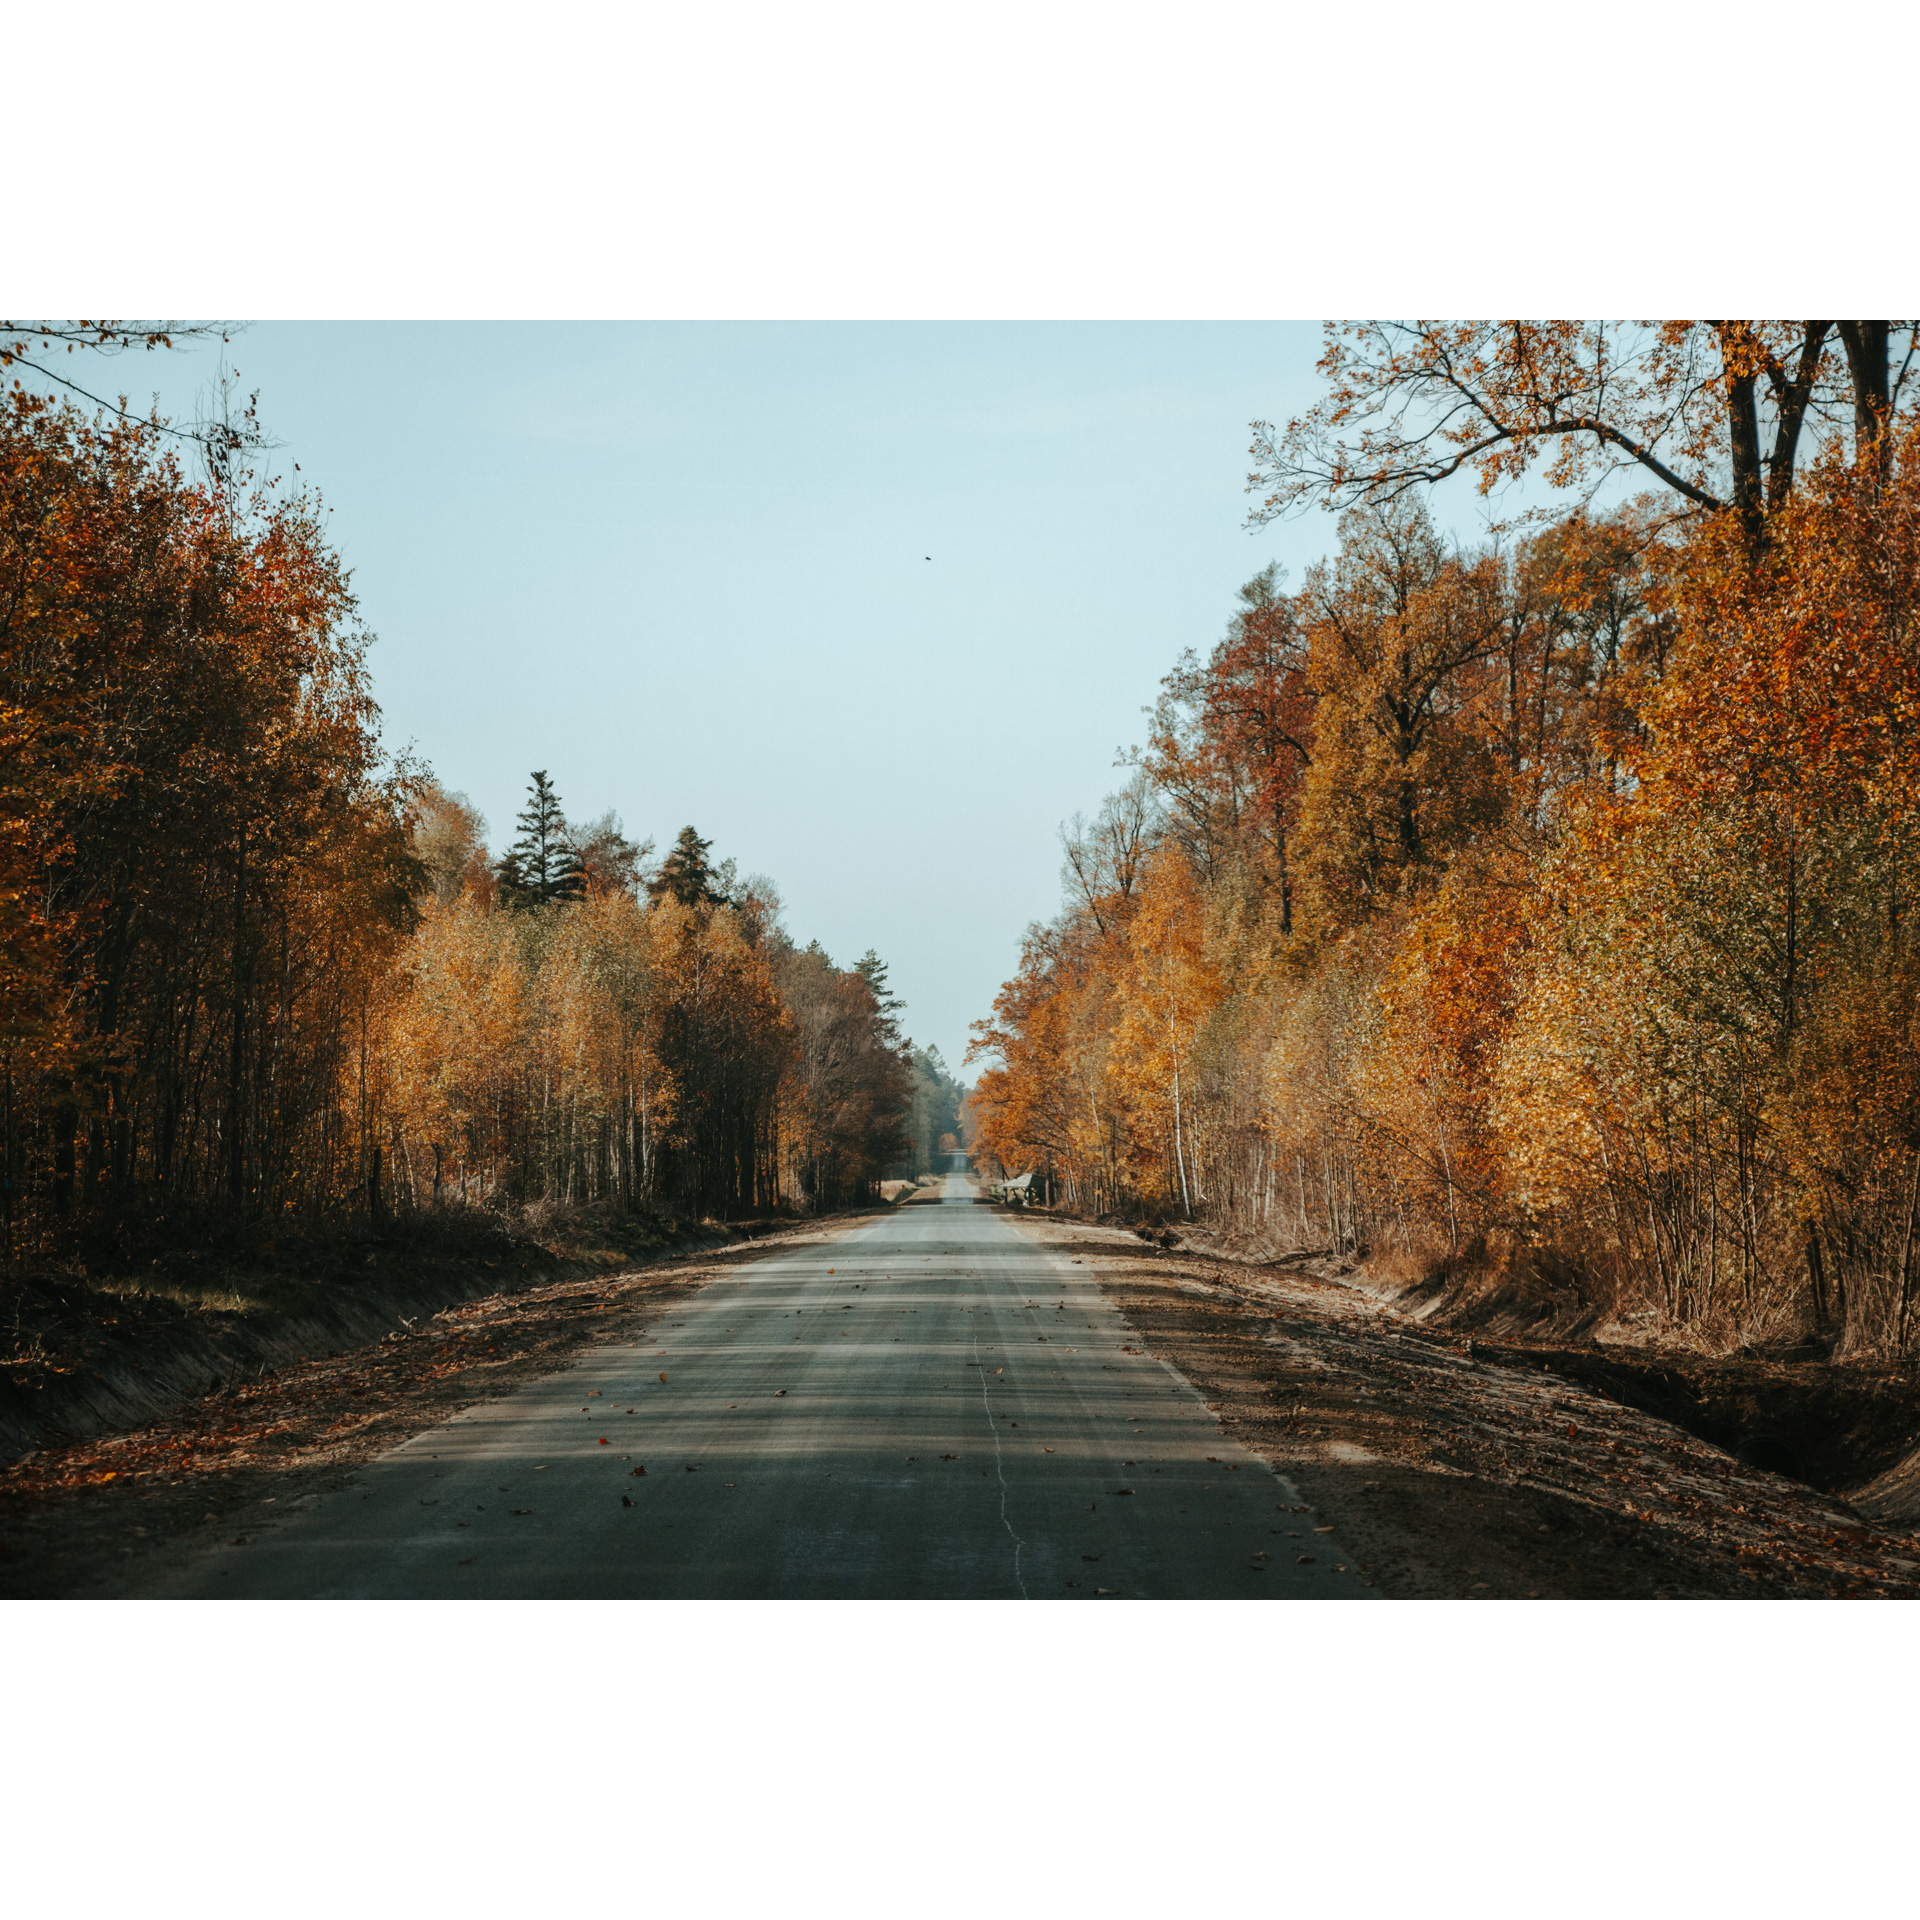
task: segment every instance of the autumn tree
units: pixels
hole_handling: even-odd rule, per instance
[[[433,779],[425,781],[416,804],[412,833],[413,850],[440,905],[450,906],[469,890],[490,899],[497,884],[486,855],[486,821],[465,794],[450,792]]]
[[[778,962],[781,993],[794,1018],[796,1039],[795,1083],[789,1107],[801,1188],[818,1205],[843,1205],[870,1197],[889,1166],[906,1152],[911,1083],[905,1047],[884,1001],[885,968],[870,951],[864,964],[842,971],[815,942],[805,949],[790,951]]]
[[[59,390],[58,397],[84,402],[101,418],[127,412],[125,395],[116,402],[94,388],[104,384],[92,370],[93,364],[217,341],[224,345],[241,329],[234,323],[118,320],[25,321],[0,319],[0,373],[13,372],[22,391],[42,383]],[[269,445],[252,403],[236,408],[224,403],[230,384],[223,373],[221,401],[188,428],[157,417],[143,421],[144,431],[157,442],[194,443],[211,477],[230,478],[249,451]]]
[[[1549,482],[1588,493],[1613,476],[1639,477],[1669,492],[1681,514],[1735,513],[1751,546],[1788,498],[1806,449],[1845,444],[1862,468],[1877,471],[1883,463],[1883,430],[1910,397],[1907,381],[1917,335],[1911,321],[1666,321],[1662,322],[1329,322],[1319,370],[1328,390],[1314,407],[1282,428],[1255,421],[1249,490],[1263,494],[1255,525],[1305,505],[1382,504],[1464,471],[1474,474],[1483,493],[1543,461]]]
[[[569,845],[578,862],[584,883],[590,890],[623,892],[637,896],[642,891],[644,866],[654,843],[650,840],[636,842],[627,837],[617,813],[609,809],[593,822],[569,830]]]
[[[33,918],[56,943],[57,1043],[15,1085],[11,1152],[23,1205],[55,1223],[213,1197],[240,1209],[360,1195],[374,1143],[339,1105],[356,1019],[425,882],[404,837],[414,775],[383,769],[354,603],[310,501],[189,480],[149,422],[93,421],[15,390],[0,424],[0,708],[30,718],[15,733],[34,760],[41,804],[27,822],[40,905]]]
[[[969,1055],[982,1063],[965,1122],[1004,1168],[1057,1167],[1068,1204],[1129,1219],[1171,1206],[1214,1228],[1465,1276],[1588,1315],[1634,1314],[1712,1344],[1815,1336],[1837,1355],[1901,1352],[1920,1321],[1920,952],[1912,935],[1920,842],[1920,671],[1911,639],[1920,600],[1920,441],[1906,415],[1909,323],[1360,326],[1330,331],[1323,405],[1264,444],[1265,517],[1314,499],[1343,508],[1337,550],[1285,595],[1271,570],[1251,582],[1224,641],[1175,663],[1132,765],[1146,786],[1064,834],[1063,911],[1029,935]],[[1590,496],[1558,519],[1532,515],[1473,549],[1440,538],[1418,490],[1455,472],[1516,479],[1544,454],[1549,478]],[[1640,474],[1650,491],[1601,513],[1590,494],[1604,479]]]
[[[1312,569],[1301,595],[1311,654],[1308,677],[1316,709],[1316,756],[1303,785],[1301,837],[1307,843],[1315,911],[1344,922],[1398,895],[1496,817],[1499,799],[1482,715],[1475,712],[1481,670],[1495,655],[1500,641],[1500,580],[1491,562],[1449,553],[1419,502],[1357,510],[1343,522],[1338,560]]]
[[[1105,799],[1091,824],[1079,814],[1059,830],[1063,856],[1062,885],[1102,930],[1127,916],[1142,863],[1151,851],[1162,828],[1161,808],[1156,803],[1154,771],[1143,768],[1118,791]]]
[[[1280,571],[1275,563],[1244,584],[1228,631],[1203,664],[1190,648],[1162,683],[1145,751],[1134,758],[1168,811],[1170,827],[1202,871],[1213,876],[1238,855],[1253,855],[1279,900],[1283,930],[1291,932],[1295,889],[1292,843],[1306,772],[1311,763],[1315,698],[1308,670],[1310,652],[1295,600],[1279,591]]]

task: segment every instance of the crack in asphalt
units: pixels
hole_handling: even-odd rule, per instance
[[[984,1367],[979,1364],[979,1342],[977,1331],[973,1341],[976,1357],[976,1370],[980,1371],[984,1405],[995,1444],[996,1470],[1000,1491],[1000,1515],[1002,1523],[1014,1545],[1014,1577],[1023,1599],[1031,1598],[1021,1573],[1020,1564],[1024,1543],[1012,1527],[1006,1511],[1007,1488],[1001,1465],[1001,1445],[991,1408],[990,1398],[985,1383]]]

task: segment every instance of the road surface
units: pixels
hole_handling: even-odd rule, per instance
[[[639,1340],[587,1350],[578,1364],[419,1434],[371,1463],[347,1487],[292,1508],[154,1583],[159,1597],[606,1598],[1352,1598],[1369,1593],[1296,1493],[1252,1454],[1224,1439],[1194,1388],[1146,1353],[1082,1267],[1035,1245],[954,1176],[936,1204],[912,1203],[840,1237],[749,1265],[662,1312]]]

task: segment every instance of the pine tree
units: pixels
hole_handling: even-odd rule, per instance
[[[872,993],[875,1005],[878,1028],[886,1044],[895,1048],[902,1044],[897,1021],[898,1014],[905,1010],[906,1002],[890,995],[888,984],[888,965],[870,947],[854,969]]]
[[[704,903],[727,904],[728,896],[722,880],[731,862],[717,874],[708,860],[711,842],[702,838],[691,825],[684,827],[647,888],[649,899],[656,901],[669,896],[684,906],[697,906]]]
[[[512,906],[528,906],[578,898],[585,892],[585,876],[581,861],[572,846],[564,814],[546,770],[532,773],[529,803],[514,822],[521,833],[495,867],[503,898]]]

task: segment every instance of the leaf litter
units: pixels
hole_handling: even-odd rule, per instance
[[[1410,1597],[1920,1597],[1920,1540],[1869,1519],[1838,1497],[1744,1463],[1705,1440],[1577,1381],[1423,1327],[1355,1289],[1299,1271],[1145,1249],[1132,1234],[1073,1221],[1020,1216],[1016,1227],[1056,1253],[1070,1249],[1121,1312],[1138,1344],[1193,1382],[1229,1437],[1265,1458],[1310,1504],[1279,1509],[1315,1515],[1314,1534],[1336,1538],[1361,1577],[1384,1593]]]
[[[584,1351],[644,1338],[648,1321],[740,1263],[699,1258],[657,1267],[563,1279],[548,1286],[472,1299],[345,1354],[293,1363],[217,1390],[142,1429],[40,1448],[0,1474],[0,1598],[136,1594],[145,1571],[232,1535],[235,1522],[274,1501],[276,1517],[311,1496],[337,1491],[371,1458],[464,1409],[571,1366]],[[755,1256],[784,1250],[786,1240],[754,1247]]]

